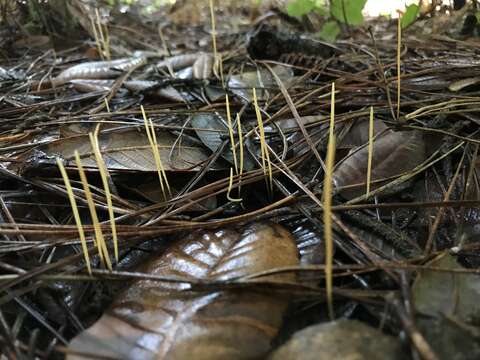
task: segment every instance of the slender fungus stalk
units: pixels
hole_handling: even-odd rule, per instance
[[[241,127],[240,115],[237,113],[236,119],[237,125],[237,129],[239,141],[239,153],[240,157],[239,170],[239,195],[241,191],[241,183],[243,172],[244,159],[243,144],[242,128]]]
[[[213,0],[209,0],[209,5],[211,21],[212,35],[211,33],[212,39],[212,43],[214,58],[214,69],[217,69],[216,74],[220,74],[222,86],[224,85],[223,70],[222,58],[220,54],[219,55],[217,50],[216,35],[216,21],[215,17]]]
[[[253,88],[253,98],[257,120],[259,129],[260,141],[261,152],[262,162],[262,167],[266,178],[268,173],[269,182],[267,182],[267,187],[272,194],[273,190],[273,175],[272,170],[268,148],[266,144],[265,135],[262,118],[260,110],[257,99],[256,90],[257,89]]]
[[[145,129],[152,151],[152,152],[156,166],[162,193],[165,199],[171,198],[171,192],[166,174],[161,159],[158,147],[155,130],[153,126],[153,122],[148,120],[144,109],[142,104],[141,106],[141,110],[144,121]],[[166,194],[168,190],[168,195]]]
[[[328,142],[326,168],[323,193],[324,195],[323,211],[324,233],[326,252],[325,274],[326,280],[326,285],[327,303],[329,316],[332,321],[334,317],[333,302],[333,279],[332,275],[333,259],[333,244],[332,221],[332,182],[334,162],[335,152],[335,138],[333,130],[334,128],[334,115],[335,87],[333,82],[332,85],[331,112],[330,119],[329,140]]]
[[[370,107],[369,129],[369,134],[368,155],[367,175],[366,188],[366,196],[368,197],[370,192],[371,184],[371,171],[372,167],[373,151],[373,142],[374,124],[373,119],[374,121],[373,112],[373,107]]]
[[[92,275],[91,265],[84,231],[73,191],[68,175],[61,161],[57,157],[56,161],[64,182],[68,196],[71,206],[73,215],[75,220],[78,231],[82,249],[84,256],[87,268],[89,274]]]
[[[226,111],[228,127],[230,139],[233,158],[235,169],[235,171],[237,175],[239,174],[239,170],[237,161],[235,143],[234,139],[234,135],[231,117],[231,115],[229,103],[229,98],[227,93],[226,96]]]
[[[84,191],[87,202],[90,212],[95,234],[96,242],[100,259],[106,266],[111,272],[112,266],[109,255],[108,250],[103,235],[98,218],[94,202],[85,173],[83,166],[81,162],[80,156],[77,150],[75,150],[74,155],[80,178]]]
[[[400,119],[400,104],[401,84],[401,31],[402,33],[401,26],[401,15],[399,14],[397,25],[397,111],[396,116],[398,122]]]
[[[108,113],[111,113],[108,100],[106,99],[108,98],[104,98],[105,106],[107,110]]]
[[[108,171],[107,169],[101,153],[97,135],[97,130],[95,134],[89,133],[89,136],[91,144],[100,174],[105,193],[107,204],[108,211],[112,234],[112,239],[114,247],[114,255],[117,263],[119,259],[118,241],[114,211],[113,210],[113,205],[112,198],[108,182]]]

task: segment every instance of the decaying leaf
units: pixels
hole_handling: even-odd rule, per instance
[[[201,79],[203,80],[207,79],[211,76],[213,69],[214,59],[212,55],[213,54],[205,53],[201,53],[200,55],[194,63],[193,66],[193,78],[196,79]]]
[[[345,136],[342,137],[337,146],[346,148],[365,145],[369,140],[369,122],[366,118],[364,121],[355,121],[351,127],[347,125],[346,130]],[[383,121],[375,119],[373,123],[373,134],[374,136],[387,130],[387,127]]]
[[[157,63],[156,66],[159,69],[166,69],[170,68],[173,70],[177,70],[192,66],[199,57],[199,53],[189,54],[179,55],[167,58]]]
[[[417,326],[435,352],[440,360],[448,360],[452,359],[463,360],[471,360],[480,358],[480,345],[478,341],[478,322],[480,311],[478,300],[480,293],[480,280],[477,274],[460,273],[456,271],[465,269],[456,261],[454,256],[447,254],[443,254],[428,263],[428,267],[440,268],[444,271],[422,269],[412,287],[412,293],[417,314]]]
[[[480,81],[480,77],[476,76],[478,77],[472,77],[464,79],[453,81],[450,85],[449,83],[448,89],[453,92],[456,92],[473,85],[477,85]]]
[[[225,120],[217,113],[197,113],[192,118],[191,123],[197,135],[204,144],[211,150],[215,152],[220,148],[228,135],[228,127]],[[250,170],[254,168],[254,164],[248,152],[244,151],[244,170]],[[233,153],[230,145],[222,152],[222,157],[233,164],[234,162],[233,157]]]
[[[114,80],[110,80],[106,79],[102,80],[94,79],[74,79],[69,81],[73,86],[76,91],[81,92],[86,92],[84,93],[99,91],[106,91],[104,92],[110,91],[114,83]]]
[[[425,142],[420,132],[414,131],[387,131],[384,135],[377,138],[373,144],[373,151],[371,175],[372,183],[370,188],[373,190],[386,183],[382,180],[391,178],[408,172],[412,170],[426,159],[426,155]],[[333,179],[336,187],[340,189],[340,193],[346,198],[349,199],[365,194],[368,162],[368,147],[364,146],[347,157],[338,163],[333,175]]]
[[[252,88],[257,88],[257,95],[258,99],[267,99],[268,91],[273,89],[277,89],[278,87],[277,83],[268,69],[260,68],[256,70],[258,71],[244,72],[238,75],[232,75],[228,81],[228,88],[243,101],[251,102],[253,97]],[[289,67],[277,65],[271,68],[281,80],[284,85],[288,87],[288,83],[293,77],[293,70]]]
[[[109,61],[88,62],[73,66],[63,71],[55,78],[52,81],[56,86],[64,84],[73,79],[108,79],[117,77],[124,71],[126,71],[145,62],[145,58],[140,56],[137,56],[129,58],[125,58]]]
[[[267,358],[270,360],[348,360],[398,360],[405,359],[405,354],[403,354],[400,341],[393,337],[383,334],[378,330],[356,320],[341,319],[336,321],[324,323],[308,327],[298,332],[288,341]]]
[[[480,315],[480,306],[478,300],[480,293],[480,278],[475,274],[455,273],[456,270],[463,269],[452,255],[447,254],[430,262],[428,266],[441,268],[453,272],[422,270],[420,274],[414,283],[412,290],[416,308],[420,313],[432,316],[440,316],[441,314],[454,315],[465,321],[473,319],[478,319]]]
[[[158,360],[163,359],[255,359],[262,358],[269,350],[271,340],[280,326],[287,299],[281,295],[244,289],[203,292],[190,292],[190,285],[184,283],[140,280],[133,283],[114,303],[110,310],[105,314],[90,328],[73,339],[68,350],[84,354],[84,356],[70,354],[68,360],[88,359],[90,354],[118,359]],[[198,232],[175,244],[161,256],[149,262],[142,270],[155,276],[210,281],[227,280],[274,268],[299,264],[294,240],[288,231],[279,225],[263,223],[255,223],[238,230],[230,229]],[[295,280],[291,274],[268,276],[269,281],[290,281]]]
[[[157,169],[149,142],[144,129],[126,129],[100,134],[99,139],[100,148],[106,165],[109,170],[116,171],[157,171]],[[34,148],[25,155],[27,168],[39,163],[51,165],[55,163],[55,158],[59,157],[65,161],[67,166],[74,166],[74,151],[78,150],[84,166],[91,169],[97,169],[97,164],[90,143],[88,135],[82,135],[57,140],[51,143]],[[184,171],[197,170],[210,155],[204,149],[185,140],[172,151],[175,139],[170,133],[163,131],[157,133],[158,146],[162,162],[166,171]]]
[[[124,86],[129,90],[135,92],[141,91],[145,91],[149,94],[153,96],[162,98],[177,102],[185,102],[185,97],[189,98],[189,96],[181,94],[178,90],[171,86],[155,88],[158,83],[154,81],[140,80],[132,80],[128,81],[125,81]],[[150,87],[153,90],[148,91]]]
[[[164,196],[166,195],[159,185],[158,179],[149,182],[145,181],[134,186],[125,186],[131,191],[138,194],[147,199],[155,203],[160,203],[169,200]],[[217,208],[217,200],[216,196],[212,196],[200,202],[191,202],[192,205],[185,210],[187,211],[210,211]],[[189,177],[186,179],[179,179],[176,176],[175,182],[175,186],[170,186],[171,194],[169,198],[173,198],[179,194],[179,189],[186,184]],[[187,204],[188,200],[186,200]]]

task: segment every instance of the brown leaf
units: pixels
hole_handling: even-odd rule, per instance
[[[214,59],[212,55],[207,53],[201,53],[200,55],[194,63],[193,66],[193,78],[196,79],[201,79],[203,80],[207,79],[211,76],[213,69]]]
[[[145,58],[140,56],[136,56],[129,58],[125,58],[109,61],[88,62],[73,66],[61,72],[53,81],[56,86],[64,84],[69,81],[75,79],[108,79],[118,77],[121,73],[141,64],[145,61]]]
[[[106,165],[109,170],[152,171],[157,171],[151,147],[143,127],[142,129],[126,129],[105,133],[99,135],[99,144]],[[74,151],[78,150],[84,166],[88,168],[97,168],[95,157],[93,153],[88,135],[82,135],[56,140],[51,143],[34,148],[25,155],[27,168],[35,165],[38,161],[42,164],[55,164],[55,157],[60,157],[69,165],[74,165]],[[185,139],[171,151],[176,138],[169,133],[164,131],[158,131],[157,136],[158,146],[163,166],[166,171],[186,171],[197,170],[210,155],[204,149],[190,143]]]
[[[256,88],[257,95],[258,99],[267,100],[269,92],[278,88],[278,86],[271,73],[271,72],[264,68],[260,68],[256,71],[246,72],[236,75],[231,76],[228,81],[228,88],[243,101],[251,102],[253,98],[252,88]],[[287,86],[293,78],[293,70],[288,67],[277,65],[272,67],[272,69],[281,80]]]
[[[119,359],[140,359],[144,360],[163,359],[261,359],[269,350],[271,340],[279,328],[288,301],[279,295],[245,289],[214,291],[209,293],[191,292],[188,284],[139,280],[132,284],[115,302],[110,310],[95,324],[72,340],[69,350]],[[298,264],[297,251],[293,237],[282,226],[266,223],[256,223],[236,231],[232,229],[198,232],[175,244],[160,257],[149,262],[142,271],[158,276],[208,280],[226,280],[278,267]],[[293,281],[293,274],[271,275],[269,281]],[[86,359],[91,357],[69,355],[68,360]]]
[[[170,67],[173,70],[177,70],[192,66],[199,57],[199,53],[195,53],[191,54],[187,54],[179,55],[167,58],[157,63],[156,66],[159,69],[166,69]]]
[[[426,159],[425,150],[425,142],[420,132],[414,131],[389,131],[374,141],[371,176],[372,182],[371,191],[386,183],[381,181],[410,171]],[[349,187],[340,191],[345,198],[350,199],[364,194],[366,189],[366,184],[368,160],[368,147],[365,146],[344,159],[338,164],[334,172],[333,177],[336,188]]]

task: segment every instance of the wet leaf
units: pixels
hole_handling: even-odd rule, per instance
[[[73,339],[68,350],[121,359],[140,359],[144,360],[163,359],[188,359],[195,353],[195,359],[243,359],[262,358],[270,348],[270,343],[279,328],[287,300],[282,296],[249,290],[214,291],[206,293],[189,291],[190,285],[183,283],[140,280],[133,283],[114,303],[110,310],[105,314],[90,328]],[[198,232],[175,244],[162,255],[146,264],[142,270],[156,276],[217,281],[226,280],[278,267],[298,264],[297,252],[293,238],[285,229],[278,225],[262,223],[256,223],[238,230],[230,229]],[[269,276],[269,281],[293,281],[291,274]],[[89,357],[69,355],[68,360],[84,359]]]
[[[478,301],[480,294],[480,278],[475,274],[471,274],[426,270],[422,270],[413,285],[412,291],[416,308],[420,313],[432,316],[438,316],[441,314],[454,315],[464,321],[473,319],[478,319],[480,315],[480,305]],[[447,254],[427,264],[428,266],[441,268],[454,271],[463,268],[452,255]]]
[[[213,58],[212,54],[205,53],[201,53],[196,60],[193,65],[193,79],[200,79],[204,80],[210,78],[213,71],[214,58]]]
[[[179,55],[167,58],[157,63],[156,66],[159,69],[166,69],[170,68],[173,70],[177,70],[192,66],[199,57],[199,53],[195,53],[191,54],[187,54]]]
[[[361,146],[365,144],[369,141],[369,121],[355,121],[353,125],[349,128],[345,135],[338,144],[337,147],[348,147]],[[375,119],[373,123],[373,132],[374,136],[388,129],[388,128],[382,120]]]
[[[420,133],[415,131],[389,131],[374,141],[373,148],[372,168],[371,177],[372,181],[371,188],[373,190],[385,184],[382,180],[401,175],[412,170],[426,159],[425,141]],[[345,198],[350,199],[365,193],[366,185],[368,158],[368,147],[364,146],[347,157],[338,163],[333,175],[335,186],[338,188],[349,187],[339,191]]]
[[[114,171],[157,171],[152,151],[145,132],[140,129],[124,129],[99,135],[100,148],[107,168]],[[55,158],[59,157],[65,161],[67,166],[74,166],[74,151],[78,150],[84,166],[91,169],[96,169],[97,165],[93,154],[88,135],[83,135],[56,140],[46,145],[41,145],[28,152],[25,156],[27,168],[36,164],[55,164]],[[163,165],[166,171],[181,171],[198,170],[202,163],[210,156],[204,149],[185,140],[171,152],[176,138],[167,132],[157,132],[158,146]]]
[[[74,79],[108,79],[118,77],[121,73],[141,64],[145,61],[145,57],[134,57],[130,58],[126,58],[109,61],[88,62],[73,66],[63,71],[53,80],[56,86],[62,84]]]
[[[453,92],[456,92],[461,90],[467,87],[478,84],[480,81],[480,77],[470,77],[472,78],[468,78],[454,81],[453,82],[449,84],[448,89]]]
[[[86,93],[90,92],[103,91],[105,92],[110,91],[114,83],[114,80],[108,80],[86,79],[74,79],[69,82],[74,86],[72,87],[79,92]]]
[[[198,113],[193,116],[191,122],[193,127],[197,135],[200,139],[208,148],[214,152],[218,150],[222,145],[224,141],[228,138],[228,127],[225,120],[218,113]],[[247,151],[244,151],[244,170],[250,170],[254,168],[254,163]],[[234,163],[232,150],[230,143],[222,153],[222,157],[231,163]]]
[[[232,92],[243,100],[248,102],[252,102],[253,95],[252,88],[257,88],[257,95],[258,99],[267,100],[268,90],[277,89],[278,87],[277,83],[268,69],[260,68],[256,71],[246,72],[236,75],[231,76],[228,82],[228,87]],[[288,86],[288,82],[293,78],[293,70],[288,67],[278,65],[271,68],[280,79],[281,79],[285,86]]]
[[[460,322],[460,326],[451,319],[441,318],[417,318],[417,327],[440,360],[475,360],[480,358],[480,344],[478,340],[478,327]]]
[[[160,203],[166,201],[165,194],[159,185],[158,178],[150,182],[143,182],[134,186],[128,186],[128,189],[155,203]],[[217,200],[216,196],[210,196],[210,197],[200,202],[196,203],[192,203],[192,206],[186,209],[186,211],[208,211],[213,210],[217,208]],[[179,189],[186,184],[186,179],[179,179],[176,176],[175,182],[175,186],[170,186],[172,196],[168,198],[173,198],[179,194]]]

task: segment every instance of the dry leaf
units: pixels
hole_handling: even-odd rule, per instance
[[[193,78],[196,79],[200,79],[204,80],[210,78],[211,75],[213,71],[214,58],[213,58],[212,54],[205,53],[201,53],[200,55],[194,63],[193,66]]]
[[[177,70],[192,66],[199,57],[199,53],[189,54],[179,55],[167,58],[157,63],[156,66],[159,69],[166,69],[170,68],[173,70]]]
[[[114,171],[157,171],[150,144],[143,128],[139,129],[125,129],[99,134],[100,147],[107,169]],[[27,168],[36,164],[55,164],[55,157],[61,157],[69,165],[74,166],[74,151],[78,150],[84,166],[93,169],[97,168],[95,157],[92,150],[88,135],[82,135],[57,140],[45,145],[40,145],[25,154]],[[187,139],[182,140],[181,145],[177,145],[173,151],[171,150],[176,138],[166,131],[158,131],[157,138],[161,160],[166,171],[186,171],[197,170],[208,159],[209,154],[202,148],[190,143]]]
[[[277,89],[278,86],[270,71],[260,67],[257,71],[245,72],[238,75],[232,75],[228,81],[228,88],[243,101],[251,102],[253,97],[252,88],[257,88],[257,95],[258,99],[265,100],[267,99],[268,91],[273,89]],[[279,78],[281,79],[285,86],[288,86],[289,81],[293,78],[293,70],[289,67],[277,65],[272,67],[272,69]]]
[[[380,180],[391,178],[410,171],[423,162],[426,158],[425,142],[420,132],[414,131],[388,131],[383,135],[376,139],[373,144],[373,153],[371,175],[372,183],[371,189],[373,190],[386,183]],[[361,195],[365,193],[366,185],[368,158],[368,147],[365,146],[344,159],[337,165],[333,175],[333,179],[336,187],[340,188],[340,192],[345,198],[350,199]],[[349,187],[342,190],[343,187]]]
[[[260,359],[269,351],[271,341],[278,331],[287,302],[286,298],[276,294],[243,289],[206,292],[192,292],[186,283],[158,282],[150,280],[140,280],[133,283],[114,303],[110,310],[105,314],[90,328],[73,339],[68,350],[118,359],[168,360],[193,358],[197,360],[234,359]],[[279,225],[263,223],[255,223],[236,231],[232,229],[198,232],[175,244],[160,257],[149,262],[142,270],[156,276],[213,281],[228,280],[273,268],[298,265],[297,251],[294,240],[288,231]],[[294,281],[293,274],[269,275],[269,281]],[[88,356],[68,355],[67,360],[92,358]]]

